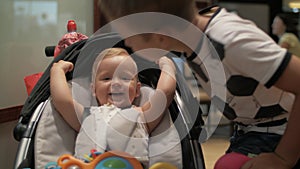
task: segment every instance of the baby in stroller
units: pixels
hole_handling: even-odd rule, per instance
[[[102,153],[108,150],[115,150],[124,151],[136,157],[147,168],[153,164],[153,161],[149,160],[148,140],[151,133],[161,121],[165,111],[173,100],[176,87],[175,73],[176,69],[172,61],[166,57],[162,57],[158,62],[159,66],[162,71],[155,91],[149,100],[139,107],[132,104],[133,100],[139,96],[141,85],[137,78],[137,66],[125,49],[119,48],[109,48],[101,52],[94,63],[92,78],[92,92],[100,106],[85,108],[79,103],[73,99],[64,74],[73,69],[73,65],[71,62],[61,61],[53,64],[50,76],[50,86],[53,104],[58,111],[73,128],[77,131],[79,126],[77,118],[82,116],[83,112],[88,112],[89,115],[83,120],[82,127],[77,137],[75,148],[76,156],[81,157],[90,150],[95,148]],[[178,143],[177,147],[169,152],[169,156],[174,158],[168,158],[167,161],[181,168],[181,151]]]
[[[95,36],[72,45],[63,51],[61,55],[57,56],[45,71],[43,75],[24,104],[19,121],[15,129],[15,138],[20,141],[17,154],[14,168],[44,168],[49,161],[56,161],[58,157],[64,154],[74,154],[77,132],[70,127],[56,110],[52,103],[52,99],[50,95],[50,72],[52,65],[60,60],[71,61],[75,66],[73,71],[66,74],[66,80],[71,84],[74,98],[80,102],[85,107],[96,106],[97,104],[91,99],[90,86],[90,80],[86,80],[86,77],[91,75],[92,66],[97,55],[105,49],[113,47],[125,47],[122,40],[118,34],[111,33]],[[197,99],[192,96],[180,73],[176,73],[177,86],[174,99],[166,112],[162,118],[162,122],[152,131],[149,140],[148,148],[150,155],[149,162],[166,161],[175,156],[178,158],[179,168],[198,169],[204,169],[204,161],[201,146],[197,140],[201,131],[201,111]],[[156,86],[160,72],[153,64],[138,58],[134,57],[140,70],[139,75],[139,79],[142,84],[140,96],[134,99],[134,104],[140,106],[149,100],[149,95],[152,95]],[[173,148],[175,149],[179,147],[177,154],[171,155],[167,152]],[[149,65],[146,69],[142,65]],[[89,53],[95,53],[95,56]],[[167,139],[172,137],[173,140]]]

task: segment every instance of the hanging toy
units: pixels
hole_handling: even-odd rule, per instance
[[[73,20],[69,20],[67,24],[67,33],[64,35],[63,36],[55,48],[54,53],[54,57],[58,56],[63,50],[72,44],[81,40],[83,40],[89,38],[85,35],[81,33],[77,32],[77,25],[75,21]]]

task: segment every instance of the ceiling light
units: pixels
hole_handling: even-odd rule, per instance
[[[289,7],[292,8],[300,8],[300,2],[289,2]]]

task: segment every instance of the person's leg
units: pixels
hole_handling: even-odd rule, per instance
[[[216,163],[215,164],[214,169],[240,169],[243,165],[245,163],[249,160],[251,159],[251,158],[243,154],[234,152],[230,152],[232,153],[228,153],[220,157]]]
[[[268,133],[251,132],[245,133],[241,131],[237,131],[231,139],[230,141],[230,145],[227,151],[226,150],[226,154],[219,158],[215,165],[214,169],[240,169],[240,167],[253,157],[263,152],[271,152],[275,150],[276,146],[279,141],[281,137],[280,135]]]
[[[232,152],[230,153],[228,153],[220,157],[215,164],[214,169],[240,169],[247,161],[251,159],[251,158],[247,156],[240,153]],[[294,169],[300,169],[300,158],[297,163],[293,168]]]

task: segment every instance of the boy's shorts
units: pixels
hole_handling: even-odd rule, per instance
[[[244,132],[240,130],[231,138],[230,142],[230,146],[227,151],[227,153],[232,152],[237,152],[243,154],[247,156],[252,157],[259,154],[263,152],[273,152],[275,149],[279,141],[280,141],[281,135],[271,133],[253,132],[253,131],[245,133]]]

